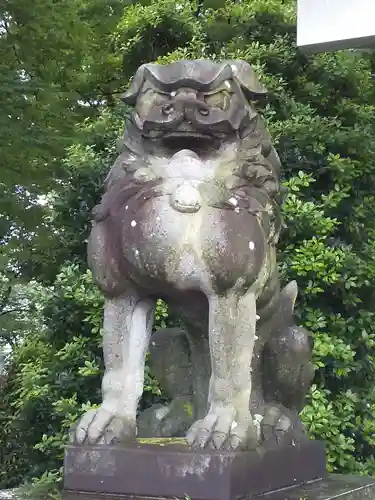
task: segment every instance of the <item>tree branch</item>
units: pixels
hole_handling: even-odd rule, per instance
[[[18,308],[12,308],[14,309],[5,310],[4,312],[4,310],[0,312],[0,316],[1,316],[15,312],[19,312],[22,311]]]

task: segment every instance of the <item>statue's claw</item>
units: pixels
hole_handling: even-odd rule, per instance
[[[293,445],[305,438],[306,440],[306,434],[302,425],[298,417],[281,405],[277,405],[269,404],[264,409],[264,417],[261,423],[261,426],[263,441],[266,446]]]
[[[126,418],[117,416],[115,413],[101,406],[96,409],[90,410],[83,415],[77,425],[70,431],[70,442],[73,444],[86,444],[90,445],[101,444],[108,444],[122,443],[136,437],[136,426]]]
[[[246,417],[241,419],[236,419],[237,411],[233,408],[223,408],[218,411],[211,410],[204,419],[197,421],[189,430],[186,437],[188,444],[194,449],[199,449],[210,448],[216,450],[234,451],[240,449],[252,449],[256,447],[257,443],[257,432],[252,419],[250,412],[247,412]]]

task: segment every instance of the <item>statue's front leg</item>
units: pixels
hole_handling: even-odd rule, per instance
[[[212,372],[210,382],[208,402],[209,410],[205,418],[196,422],[190,429],[187,435],[188,442],[195,448],[208,448],[230,450],[256,447],[257,441],[257,431],[249,407],[251,391],[251,365],[254,347],[256,324],[256,299],[254,293],[250,292],[241,297],[232,291],[223,296],[209,296],[209,336]]]
[[[154,308],[154,303],[147,299],[142,299],[132,291],[117,298],[106,300],[104,315],[104,328],[103,346],[105,366],[105,372],[102,383],[103,401],[99,408],[88,412],[82,417],[72,434],[72,441],[78,444],[105,444],[122,443],[136,438],[136,415],[138,402],[143,392],[145,358],[152,329]]]

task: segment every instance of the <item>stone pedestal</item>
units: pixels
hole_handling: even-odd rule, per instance
[[[299,486],[284,490],[254,497],[248,496],[243,497],[241,500],[339,500],[375,500],[375,480],[368,478],[355,476],[337,475],[329,475],[325,479],[314,482],[304,486]],[[65,492],[62,500],[101,500],[101,496],[93,494],[79,494],[72,492]],[[107,495],[105,500],[151,500],[144,497],[117,496]],[[4,497],[4,500],[9,500],[9,497]]]
[[[261,450],[248,452],[193,451],[184,444],[184,440],[151,440],[140,440],[132,446],[120,447],[96,446],[69,446],[66,450],[64,466],[64,482],[65,496],[73,496],[82,491],[90,496],[118,495],[128,498],[183,498],[187,496],[193,500],[233,500],[246,496],[251,497],[319,480],[326,476],[324,444],[317,441],[309,441],[303,444],[277,449],[267,452]]]
[[[249,495],[244,496],[241,500],[249,500],[252,498],[255,500],[375,500],[375,480],[364,477],[340,475],[334,475],[332,474],[323,479],[302,486],[298,486],[263,495],[252,497]],[[0,490],[0,500],[42,500],[47,497],[36,498],[24,491],[12,490]],[[62,500],[102,500],[104,495],[92,493],[83,493],[71,491],[65,491],[62,496]],[[105,500],[151,500],[150,498],[125,495],[105,495]],[[186,500],[184,496],[181,500]]]

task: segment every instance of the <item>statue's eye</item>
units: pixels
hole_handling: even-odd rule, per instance
[[[160,92],[154,91],[152,95],[151,97],[150,95],[150,102],[151,100],[154,105],[162,105],[166,103],[170,100],[169,94]]]
[[[225,90],[220,90],[220,91],[210,94],[206,94],[204,98],[205,102],[208,106],[213,107],[220,108],[221,110],[225,110],[229,107],[230,99],[230,94]]]
[[[152,88],[144,88],[140,96],[140,101],[141,99],[144,104],[146,102],[151,105],[155,106],[162,105],[169,101],[169,94],[164,92],[161,92],[156,89]]]

